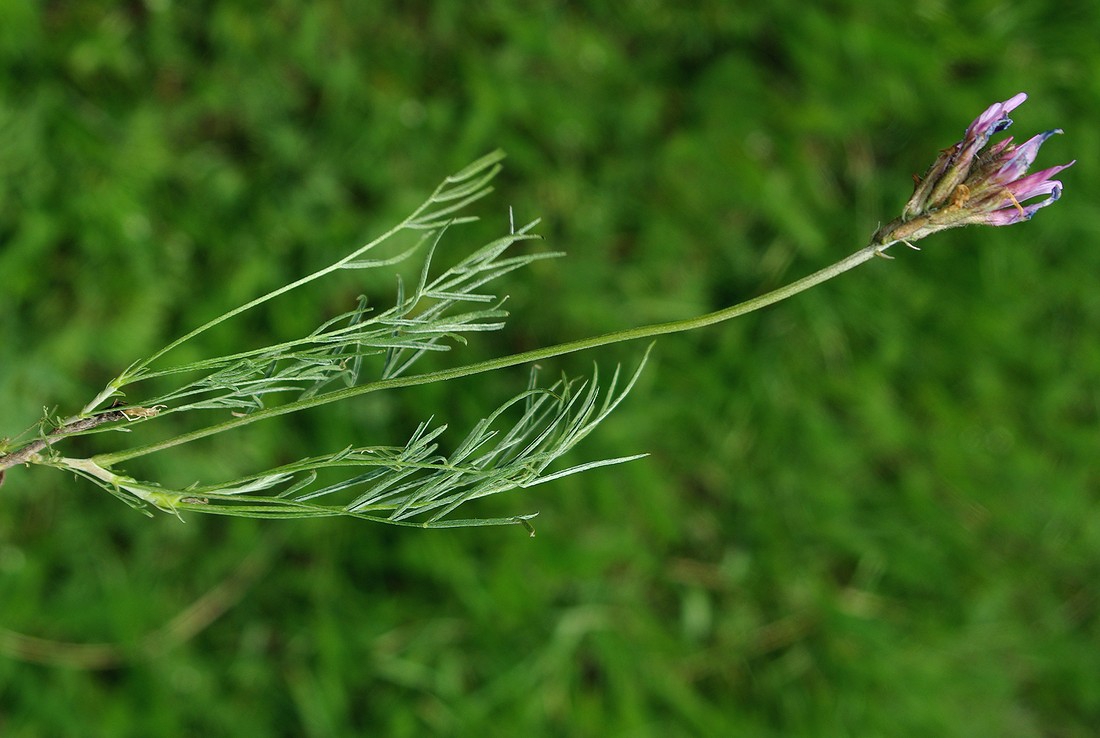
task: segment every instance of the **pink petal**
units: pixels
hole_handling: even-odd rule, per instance
[[[1011,182],[1006,186],[1019,201],[1026,200],[1039,194],[1049,194],[1051,190],[1047,186],[1051,184],[1050,178],[1074,164],[1075,160],[1065,164],[1052,167],[1039,171]],[[1057,182],[1053,182],[1057,185],[1062,186]]]
[[[1011,156],[1002,164],[995,177],[999,181],[1007,183],[1018,179],[1024,174],[1034,161],[1042,144],[1053,135],[1061,133],[1061,129],[1055,129],[1035,135],[1015,149]]]
[[[1028,99],[1026,93],[1021,92],[1006,101],[993,104],[982,113],[968,128],[966,132],[966,139],[977,138],[987,138],[994,133],[1008,126],[1003,123],[1008,120],[1005,116]]]

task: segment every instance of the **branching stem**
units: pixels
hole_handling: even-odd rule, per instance
[[[375,391],[399,388],[461,378],[616,343],[687,331],[720,323],[752,312],[790,297],[837,276],[881,254],[890,244],[872,244],[821,270],[773,291],[730,307],[700,316],[622,330],[458,367],[417,375],[396,377],[302,399],[279,406],[255,411],[247,415],[176,436],[159,442],[111,453],[101,454],[91,458],[97,465],[107,468],[120,462],[180,445],[258,421],[348,399]]]

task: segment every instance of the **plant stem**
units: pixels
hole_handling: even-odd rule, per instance
[[[467,365],[418,375],[388,379],[304,399],[256,412],[155,443],[91,457],[95,463],[105,468],[120,462],[183,444],[257,421],[348,399],[371,392],[451,380],[611,344],[697,329],[739,317],[790,297],[837,276],[881,254],[890,244],[872,244],[821,270],[773,291],[730,307],[700,316],[627,329]]]
[[[47,434],[6,455],[0,455],[0,474],[3,470],[28,462],[40,452],[68,436],[77,433],[85,432],[105,423],[128,419],[123,411],[109,411],[89,417],[77,419],[55,428]]]

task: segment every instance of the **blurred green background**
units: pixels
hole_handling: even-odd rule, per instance
[[[71,414],[123,368],[201,321],[329,261],[395,223],[445,175],[497,146],[510,153],[496,194],[476,207],[484,222],[446,241],[459,254],[506,229],[509,205],[520,222],[541,215],[545,245],[570,255],[507,277],[511,324],[436,363],[465,362],[633,325],[695,315],[759,294],[854,252],[906,202],[912,181],[989,104],[1025,90],[1032,98],[1014,114],[1017,140],[1051,127],[1067,131],[1044,146],[1038,167],[1075,159],[1062,202],[1015,228],[953,230],[736,323],[661,340],[637,390],[570,461],[650,451],[650,458],[486,502],[470,514],[541,512],[534,540],[518,528],[420,532],[346,520],[275,522],[141,516],[87,484],[46,469],[11,470],[0,498],[0,735],[87,735],[410,736],[1093,736],[1100,722],[1100,474],[1097,463],[1100,404],[1100,214],[1097,209],[1100,5],[1084,2],[711,2],[533,3],[139,2],[28,3],[2,1],[0,18],[0,435],[16,435],[50,406]],[[213,481],[233,464],[259,466],[356,443],[397,443],[431,414],[461,430],[525,384],[520,369],[326,408],[150,458],[133,472]],[[210,354],[298,333],[351,306],[362,285],[339,281],[302,291],[203,339],[193,349]],[[637,362],[640,343],[546,362],[548,375]],[[218,583],[211,607],[228,612],[193,635],[164,625]],[[15,632],[71,644],[114,643],[124,663],[97,670],[87,648],[22,640]],[[132,444],[108,435],[67,445],[68,453]],[[238,577],[242,560],[261,567],[249,587]]]

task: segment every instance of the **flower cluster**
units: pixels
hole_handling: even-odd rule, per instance
[[[1057,200],[1061,193],[1062,183],[1051,178],[1076,162],[1055,166],[1028,175],[1027,171],[1035,159],[1043,142],[1062,130],[1056,129],[1037,134],[1019,146],[1013,144],[1012,136],[988,146],[993,135],[1006,129],[1013,122],[1006,116],[1027,99],[1026,93],[1020,93],[1007,100],[990,106],[968,127],[963,140],[944,150],[923,178],[917,178],[915,190],[900,217],[880,228],[872,238],[872,244],[885,248],[897,242],[909,243],[941,230],[972,224],[1008,225],[1030,219],[1039,209]],[[1026,204],[1039,196],[1047,196],[1042,200]]]

